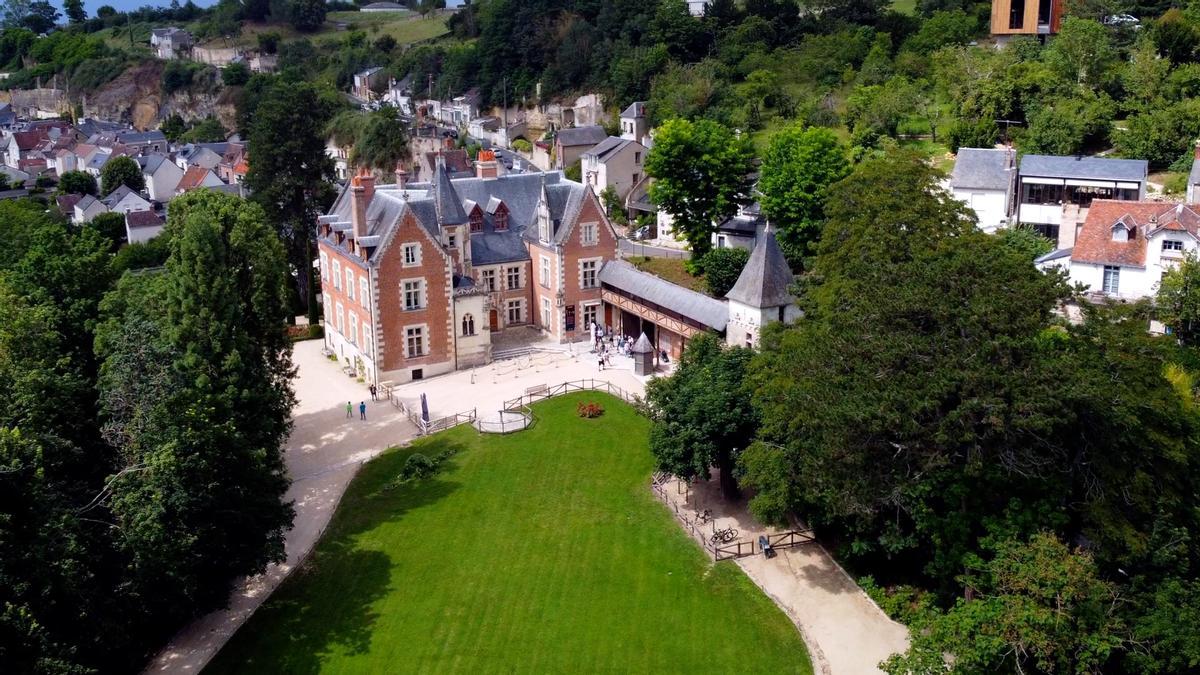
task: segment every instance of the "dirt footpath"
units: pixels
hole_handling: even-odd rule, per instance
[[[236,586],[227,609],[208,614],[181,630],[147,667],[145,673],[198,673],[279,584],[305,558],[326,527],[344,491],[361,464],[383,450],[415,437],[415,428],[393,406],[384,401],[372,402],[365,386],[343,374],[337,364],[320,355],[321,341],[297,342],[293,357],[299,371],[293,382],[299,402],[293,413],[294,427],[286,449],[285,461],[293,483],[286,497],[295,501],[296,514],[293,527],[286,536],[286,562],[270,566],[264,574],[245,579]],[[364,400],[368,406],[367,421],[360,421],[358,407]],[[346,419],[346,402],[353,402],[353,417]]]

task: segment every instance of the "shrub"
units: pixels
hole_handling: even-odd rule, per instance
[[[308,327],[308,339],[322,339],[324,336],[323,326],[319,324],[310,324]]]
[[[705,255],[702,262],[707,290],[713,297],[722,298],[733,287],[747,262],[750,254],[749,250],[741,248],[715,248]]]
[[[577,412],[580,417],[587,418],[598,418],[603,414],[604,410],[600,404],[593,402],[580,402],[577,406]]]
[[[517,138],[512,141],[512,145],[513,149],[519,152],[526,153],[532,152],[532,143],[524,138]]]
[[[400,478],[404,481],[418,480],[431,476],[436,472],[438,465],[436,461],[420,453],[413,453],[406,461],[401,471]]]

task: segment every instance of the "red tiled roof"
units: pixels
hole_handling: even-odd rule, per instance
[[[210,171],[200,166],[191,166],[185,173],[178,184],[177,191],[182,192],[201,186],[207,175]]]
[[[1200,239],[1200,204],[1173,204],[1167,203],[1107,200],[1093,200],[1085,221],[1078,234],[1071,255],[1072,262],[1145,267],[1146,241],[1158,230],[1184,231]],[[1115,227],[1125,227],[1129,232],[1127,241],[1114,241],[1112,232]]]
[[[32,149],[48,137],[44,132],[36,131],[22,131],[11,134],[16,141],[19,151],[26,151]]]
[[[60,195],[55,199],[61,213],[68,216],[73,214],[75,205],[83,196],[78,194],[68,194],[64,195]]]

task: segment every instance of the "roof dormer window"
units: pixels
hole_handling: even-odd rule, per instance
[[[494,214],[494,227],[496,231],[504,231],[508,229],[508,214],[506,210],[500,209]]]

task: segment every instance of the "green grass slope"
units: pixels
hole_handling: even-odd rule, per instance
[[[647,423],[619,400],[602,394],[578,394],[549,400],[536,407],[539,423],[527,431],[507,436],[480,435],[466,426],[416,442],[411,449],[389,451],[362,469],[309,562],[287,581],[206,669],[208,673],[581,672],[742,672],[811,673],[810,660],[793,625],[732,563],[714,564],[682,531],[647,488],[652,462],[647,447]],[[434,455],[446,448],[458,449],[445,472],[421,482],[383,490],[413,451]],[[580,400],[599,401],[607,411],[599,419],[581,420],[574,409]]]

